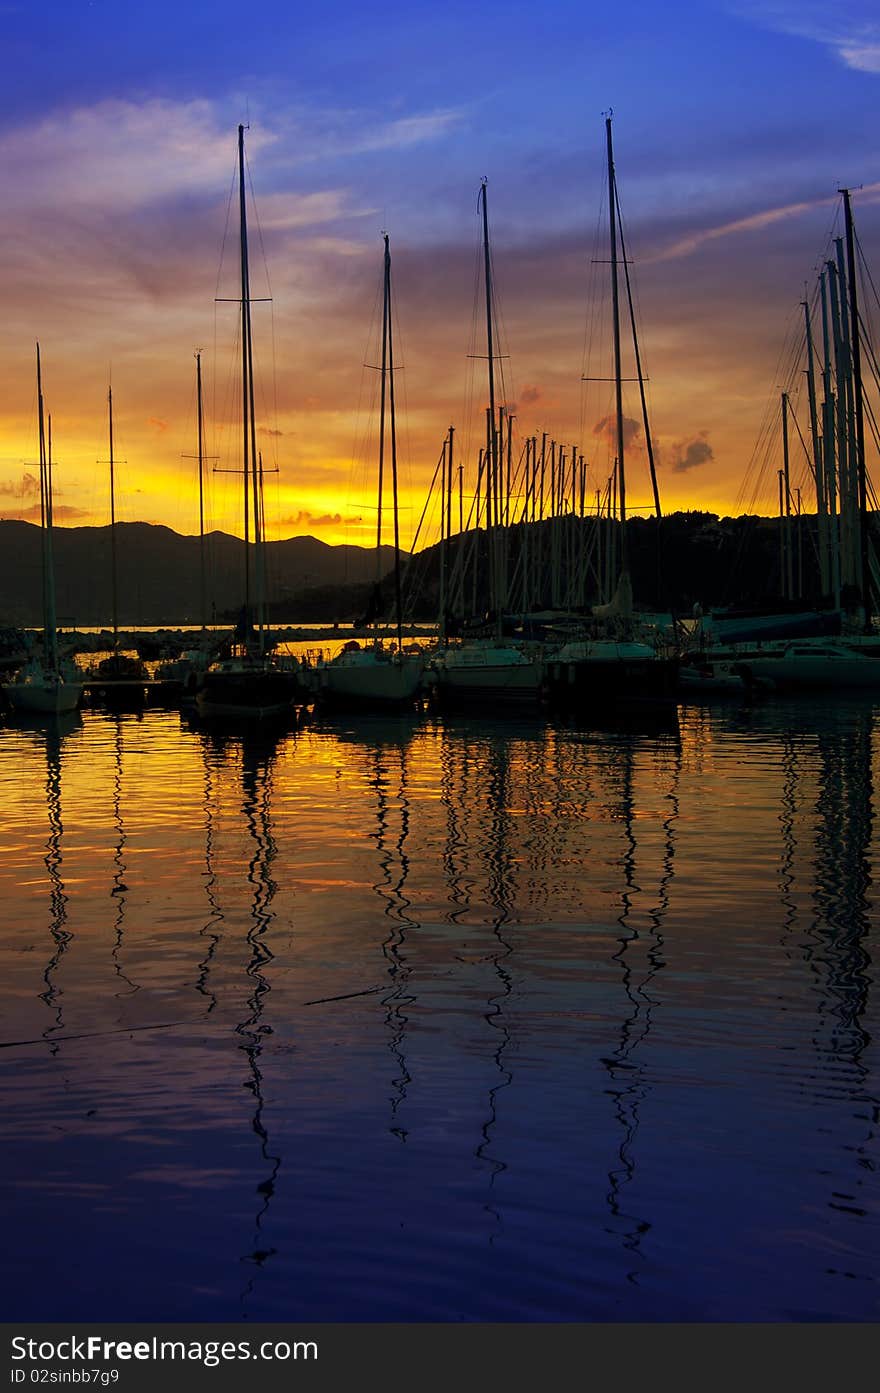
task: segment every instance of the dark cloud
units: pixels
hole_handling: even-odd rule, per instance
[[[519,403],[524,406],[528,406],[534,404],[543,398],[543,392],[538,386],[526,385],[522,389],[519,395]]]
[[[262,426],[258,428],[257,434],[264,436],[275,437],[282,437],[285,433],[281,430]]]
[[[670,467],[673,472],[682,473],[701,466],[714,458],[714,453],[707,439],[707,432],[703,431],[689,441],[679,442],[672,448],[673,459]]]
[[[616,417],[612,415],[605,415],[593,427],[593,435],[605,440],[612,446],[616,446],[617,436],[617,430]],[[637,438],[641,431],[641,424],[633,418],[623,417],[623,428],[624,446],[630,446]]]

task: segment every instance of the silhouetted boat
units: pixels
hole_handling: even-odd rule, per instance
[[[764,682],[781,691],[816,690],[836,691],[855,690],[880,692],[880,645],[876,642],[827,641],[811,643],[805,641],[742,656],[735,664],[733,669],[747,682]]]
[[[210,633],[207,626],[208,614],[204,487],[203,410],[201,354],[196,352],[197,424],[199,503],[199,545],[200,607],[201,635],[191,646],[171,657],[164,653],[156,669],[156,677],[160,684],[163,700],[193,706],[206,671],[219,652],[217,636]]]
[[[51,417],[47,445],[42,387],[40,349],[37,343],[37,372],[43,599],[43,645],[41,655],[32,655],[5,688],[10,707],[19,712],[58,714],[74,711],[80,704],[83,688],[73,664],[60,658],[56,623],[54,558],[52,545],[53,531],[53,496],[51,446]]]
[[[506,599],[505,567],[500,548],[507,548],[506,529],[500,525],[508,513],[499,448],[499,410],[496,406],[496,360],[494,303],[488,221],[487,184],[484,179],[480,192],[488,379],[487,437],[484,461],[487,478],[487,495],[495,501],[495,512],[490,516],[487,503],[487,531],[488,609],[492,617],[491,632],[457,643],[443,645],[431,660],[430,668],[436,694],[442,703],[449,706],[538,705],[543,692],[544,676],[541,660],[533,650],[506,639],[503,633],[503,616]]]
[[[616,470],[620,548],[620,569],[615,593],[607,605],[595,606],[581,633],[575,634],[548,658],[546,669],[548,696],[553,704],[575,711],[675,704],[677,685],[677,655],[659,651],[659,635],[639,628],[633,606],[633,594],[628,562],[625,464],[618,265],[622,258],[626,272],[626,250],[618,247],[619,206],[613,152],[610,115],[606,119],[606,137],[615,396]],[[640,388],[642,373],[627,273],[627,290],[630,303],[634,353]],[[644,396],[646,438],[650,440]],[[659,500],[654,491],[659,516]]]
[[[115,470],[112,385],[108,390],[108,413],[110,492],[111,592],[113,649],[109,656],[101,660],[88,674],[90,694],[102,704],[116,709],[141,707],[145,702],[149,672],[141,659],[120,650],[118,615],[118,578],[117,533],[115,511]]]
[[[394,650],[383,647],[378,622],[373,643],[363,647],[355,641],[348,644],[329,662],[318,661],[313,671],[316,695],[329,704],[369,708],[411,705],[421,685],[423,662],[420,655],[404,652],[402,639],[401,589],[397,476],[397,447],[394,386],[393,325],[391,287],[391,259],[388,233],[384,237],[382,345],[378,474],[378,511],[377,566],[381,561],[383,487],[385,470],[386,416],[390,429],[390,443],[393,509],[395,614],[397,644]],[[375,602],[377,613],[381,608],[380,583],[377,577]]]
[[[262,466],[257,453],[254,402],[253,347],[251,317],[250,273],[248,253],[243,125],[238,127],[238,152],[240,241],[243,451],[244,601],[241,617],[229,654],[206,668],[196,695],[196,708],[202,717],[265,718],[291,710],[295,700],[306,695],[299,678],[300,667],[296,659],[282,660],[274,652],[264,614],[263,563]],[[250,524],[252,495],[256,596],[256,603],[252,606]],[[251,611],[256,610],[256,624]]]

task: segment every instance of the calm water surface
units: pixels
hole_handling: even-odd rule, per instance
[[[87,711],[58,728],[0,727],[3,823],[0,865],[0,1168],[8,1201],[1,1257],[4,1318],[397,1321],[874,1320],[879,1310],[877,1009],[871,939],[877,920],[875,809],[880,706],[769,703],[751,710],[681,709],[678,730],[642,735],[560,727],[541,720],[500,723],[413,718],[320,722],[270,736],[205,732],[160,709],[133,716]]]

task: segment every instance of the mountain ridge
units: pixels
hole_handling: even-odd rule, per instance
[[[177,533],[164,524],[117,522],[118,619],[121,626],[200,622],[200,537]],[[112,616],[111,577],[111,527],[105,526],[55,527],[53,537],[58,618],[62,626],[108,625]],[[331,544],[307,535],[266,543],[266,600],[271,604],[285,601],[302,592],[325,587],[363,586],[376,579],[377,550],[348,544]],[[42,623],[41,527],[15,519],[0,519],[0,623],[31,626]],[[244,544],[241,539],[217,530],[205,535],[206,585],[210,620],[240,609],[244,597]],[[381,547],[378,569],[382,575],[393,565],[393,547]]]

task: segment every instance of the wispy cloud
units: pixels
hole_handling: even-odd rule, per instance
[[[366,132],[358,146],[362,151],[375,150],[404,149],[441,138],[461,123],[464,114],[458,109],[443,109],[392,121]]]
[[[336,221],[345,216],[352,216],[352,211],[347,205],[347,196],[343,190],[331,189],[308,194],[276,193],[261,197],[259,205],[259,223],[263,231],[276,232],[288,231]],[[361,210],[358,215],[363,216],[368,210]]]
[[[690,255],[706,243],[722,238],[760,231],[777,223],[792,219],[821,207],[833,205],[838,198],[836,194],[813,199],[800,201],[768,209],[712,227],[697,229],[650,256],[643,258],[643,264],[666,261]],[[860,197],[880,195],[880,183],[874,183],[860,188]]]
[[[0,139],[0,161],[5,169],[6,205],[32,206],[42,200],[66,211],[109,207],[119,213],[175,195],[216,194],[230,181],[232,148],[230,133],[219,126],[210,103],[203,101],[179,103],[155,99],[140,103],[118,100],[101,101],[91,106],[56,112],[25,128],[6,129]]]
[[[31,125],[5,130],[0,137],[0,162],[4,170],[4,209],[47,203],[65,210],[65,218],[104,209],[117,216],[173,198],[220,200],[234,178],[235,140],[224,113],[206,99],[179,102],[155,98],[140,102],[116,99],[53,112]],[[332,189],[298,193],[279,193],[265,187],[272,173],[305,164],[368,153],[410,149],[440,139],[459,125],[464,113],[454,109],[439,109],[381,121],[359,109],[314,109],[281,113],[248,129],[248,163],[257,155],[261,161],[260,218],[265,229],[283,230],[332,221],[352,211],[344,206],[344,194]]]
[[[349,158],[374,153],[410,150],[442,139],[458,130],[465,122],[467,113],[464,107],[439,108],[384,120],[357,107],[323,108],[312,106],[307,109],[294,109],[277,117],[277,124],[286,163],[291,166]]]
[[[69,523],[82,520],[90,515],[87,511],[72,505],[62,505],[54,504],[53,509],[53,520],[58,523]],[[7,520],[13,520],[39,522],[41,518],[41,509],[38,503],[25,508],[11,510],[7,508],[2,508],[2,517]]]
[[[774,3],[752,0],[740,0],[731,6],[733,12],[765,28],[815,42],[830,50],[844,65],[857,71],[880,74],[880,28],[875,7],[846,0],[837,0],[834,5],[818,4],[813,0],[800,0],[796,5],[789,0],[778,0]]]

